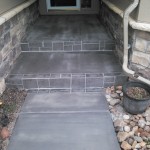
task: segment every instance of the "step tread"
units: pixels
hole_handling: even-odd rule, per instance
[[[22,109],[22,113],[68,113],[73,112],[71,113],[78,112],[108,112],[108,106],[106,100],[106,99],[103,93],[99,94],[72,93],[55,93],[51,94],[28,94],[28,95]]]

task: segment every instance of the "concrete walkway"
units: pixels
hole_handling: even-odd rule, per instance
[[[112,122],[108,109],[107,103],[103,94],[98,94],[90,93],[92,94],[82,93],[75,93],[69,94],[69,93],[37,94],[33,94],[28,94],[25,102],[16,124],[15,128],[8,147],[8,150],[120,150],[119,145],[117,140]]]

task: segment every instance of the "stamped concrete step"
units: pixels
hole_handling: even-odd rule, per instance
[[[100,92],[105,87],[110,86],[116,84],[120,84],[126,81],[126,77],[123,73],[120,65],[115,57],[112,52],[102,53],[97,52],[93,53],[89,52],[85,52],[83,53],[22,53],[15,65],[9,76],[7,77],[6,82],[8,86],[18,86],[16,87],[38,92],[36,91],[55,92],[57,91],[62,92]]]
[[[54,40],[45,39],[43,40],[37,40],[31,41],[22,40],[21,46],[22,50],[22,52],[80,52],[89,51],[93,52],[98,51],[111,51],[115,50],[115,45],[114,40],[107,40],[89,41],[83,41],[79,40],[75,41],[71,40],[72,41],[63,40],[59,41],[61,40],[54,41]],[[102,36],[103,38],[103,35]]]

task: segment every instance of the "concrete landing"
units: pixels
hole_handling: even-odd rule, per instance
[[[119,145],[117,140],[112,122],[108,109],[106,101],[103,95],[99,94],[84,94],[86,93],[78,94],[60,94],[29,94],[17,121],[15,128],[9,143],[8,150],[70,150],[120,150]]]

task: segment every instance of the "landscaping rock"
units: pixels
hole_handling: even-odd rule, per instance
[[[119,141],[119,142],[123,142],[124,141],[129,137],[130,137],[130,134],[126,132],[118,132],[117,137]]]
[[[113,122],[114,122],[115,132],[116,130],[118,140],[120,143],[121,148],[124,150],[130,150],[128,149],[137,150],[146,150],[150,149],[150,143],[149,145],[150,137],[150,107],[147,108],[146,112],[142,114],[134,115],[128,113],[124,110],[122,102],[123,98],[122,87],[115,87],[117,88],[111,87],[111,93],[107,98],[109,102],[109,106]],[[115,90],[116,88],[116,92]]]
[[[110,95],[112,96],[110,97],[115,98],[119,98],[119,95],[116,93],[114,93]]]
[[[130,127],[129,126],[125,126],[124,129],[125,132],[130,132]]]
[[[141,142],[140,145],[141,147],[145,147],[146,145],[146,143],[145,142]]]
[[[122,91],[122,86],[117,86],[116,89]]]
[[[113,106],[119,103],[120,101],[120,99],[111,99],[113,100],[109,100],[111,101],[109,102],[111,106]]]
[[[114,121],[114,126],[117,127],[122,127],[126,125],[126,123],[122,120],[116,119],[118,120]]]
[[[128,120],[130,118],[129,115],[125,115],[124,114],[123,119]]]
[[[143,141],[143,139],[142,138],[138,136],[134,136],[134,140],[138,142],[139,143]]]
[[[1,137],[3,140],[7,139],[10,135],[10,131],[9,133],[8,128],[4,127],[3,127],[1,131]]]
[[[143,120],[139,120],[138,122],[138,126],[142,128],[144,128],[146,124],[147,123]]]
[[[121,145],[121,149],[122,148],[125,150],[130,150],[132,148],[130,144],[128,142],[124,141],[123,141]]]
[[[128,142],[131,146],[132,145],[134,141],[131,137],[130,139],[129,137]]]
[[[145,146],[149,149],[150,149],[150,145]]]
[[[140,149],[141,147],[141,145],[139,143],[135,145],[135,149]]]
[[[137,141],[134,141],[132,145],[132,149],[135,149],[136,144],[137,146]]]

